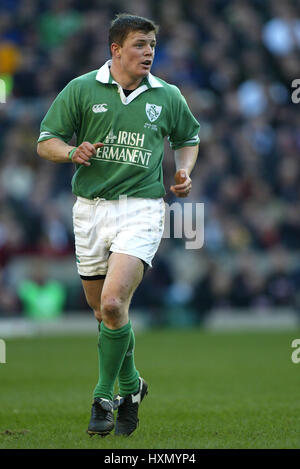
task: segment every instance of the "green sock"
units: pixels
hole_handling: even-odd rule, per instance
[[[134,356],[135,337],[134,334],[133,329],[131,329],[130,342],[121,367],[119,373],[119,394],[123,397],[129,394],[134,393],[138,391],[139,383],[139,374],[135,367]]]
[[[105,398],[111,400],[113,399],[114,384],[120,369],[130,341],[131,333],[131,325],[130,321],[124,326],[118,329],[114,330],[107,328],[102,321],[100,325],[99,341],[98,345],[99,365],[99,380],[96,386],[93,394],[94,398]]]

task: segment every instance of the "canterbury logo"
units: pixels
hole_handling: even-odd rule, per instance
[[[94,106],[93,104],[92,111],[95,113],[100,113],[108,111],[108,109],[104,106],[107,106],[107,104],[95,104]]]

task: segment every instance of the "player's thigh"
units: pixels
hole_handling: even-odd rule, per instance
[[[104,277],[103,279],[89,280],[87,280],[81,279],[86,299],[89,306],[93,309],[96,316],[99,321],[101,318],[101,296],[105,279]]]
[[[138,258],[134,256],[121,253],[113,253],[109,256],[107,275],[103,286],[101,300],[101,304],[111,300],[117,300],[120,307],[128,308],[131,299],[134,292],[143,278],[144,268],[142,261]]]

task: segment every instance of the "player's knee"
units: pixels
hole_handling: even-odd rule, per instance
[[[114,297],[103,297],[101,303],[101,311],[103,322],[118,328],[118,324],[121,322],[124,312],[124,305],[122,301],[118,298]]]

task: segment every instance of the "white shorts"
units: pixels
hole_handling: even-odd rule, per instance
[[[128,254],[137,257],[150,266],[153,258],[159,246],[163,234],[164,226],[165,205],[163,199],[148,199],[128,197],[125,196],[119,200],[112,200],[98,199],[92,200],[78,197],[73,208],[73,222],[75,238],[75,247],[78,272],[81,276],[91,277],[101,275],[106,275],[108,266],[108,259],[111,252]]]

